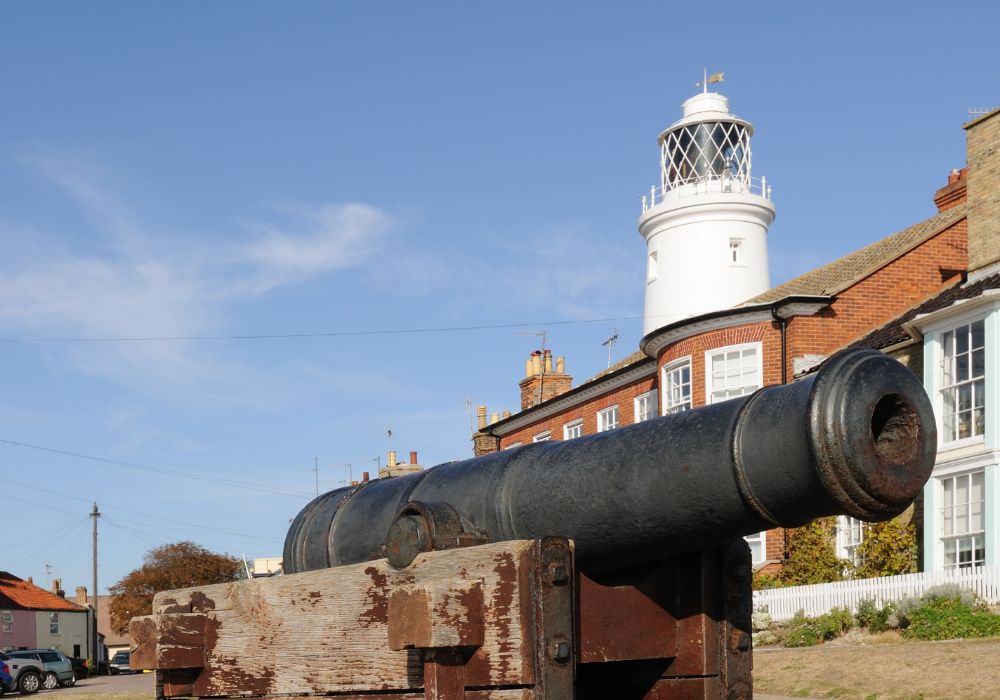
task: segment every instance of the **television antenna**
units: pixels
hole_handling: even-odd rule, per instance
[[[601,343],[602,345],[608,347],[608,356],[607,367],[610,368],[612,360],[612,349],[619,339],[619,329],[613,329],[613,335]]]

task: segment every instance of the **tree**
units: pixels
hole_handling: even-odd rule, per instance
[[[803,585],[843,580],[845,571],[850,567],[850,563],[837,557],[834,547],[836,531],[836,518],[829,517],[818,519],[802,527],[786,531],[785,550],[785,561],[777,577],[787,585]]]
[[[161,591],[237,580],[242,572],[242,562],[237,558],[224,554],[216,554],[188,540],[157,547],[146,553],[141,567],[133,571],[109,588],[112,598],[109,608],[111,628],[116,634],[127,634],[130,619],[135,616],[151,614],[153,594]]]
[[[917,546],[915,526],[911,523],[903,523],[899,517],[888,521],[866,524],[863,539],[857,548],[861,561],[855,573],[856,578],[864,578],[885,576],[915,572],[917,567]]]

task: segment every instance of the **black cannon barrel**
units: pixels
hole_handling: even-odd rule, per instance
[[[915,376],[890,357],[872,350],[846,350],[832,356],[810,378],[787,385],[765,387],[751,395],[578,439],[537,443],[464,461],[447,463],[410,476],[382,479],[324,494],[308,504],[291,524],[284,546],[284,567],[289,573],[365,561],[379,556],[393,520],[408,502],[451,505],[466,529],[494,541],[559,535],[574,539],[579,563],[593,571],[618,569],[700,548],[773,527],[796,527],[822,515],[847,514],[868,521],[887,519],[904,511],[932,472],[937,434],[929,401]]]

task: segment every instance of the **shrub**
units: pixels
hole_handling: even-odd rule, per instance
[[[783,587],[787,585],[785,582],[774,576],[763,574],[758,574],[753,577],[753,583],[752,585],[754,590],[763,590]]]
[[[752,639],[754,647],[776,644],[779,640],[778,636],[773,631],[767,630],[752,633]]]
[[[751,625],[752,631],[757,632],[768,630],[773,622],[773,618],[766,609],[762,608],[754,611],[751,618]]]
[[[821,583],[843,580],[845,570],[849,569],[849,562],[837,557],[834,548],[836,529],[836,518],[828,517],[818,519],[800,528],[786,531],[785,548],[785,562],[778,577],[787,585],[801,585]]]
[[[813,624],[806,623],[789,629],[784,636],[783,643],[785,647],[797,647],[814,646],[820,642],[820,637],[819,633]]]
[[[898,617],[896,613],[896,605],[890,602],[879,608],[873,599],[863,599],[858,603],[857,621],[858,625],[872,633],[878,633],[899,626]]]
[[[959,597],[944,597],[934,596],[909,612],[909,625],[904,632],[905,636],[916,639],[931,640],[1000,636],[1000,615],[996,615],[981,607],[973,607],[967,604]]]
[[[861,562],[857,567],[854,576],[858,578],[869,578],[916,572],[917,556],[917,539],[914,524],[904,524],[898,517],[885,522],[866,524],[863,540],[858,547],[858,552]]]

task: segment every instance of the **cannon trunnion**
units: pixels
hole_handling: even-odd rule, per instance
[[[572,441],[541,443],[325,494],[307,505],[290,526],[284,547],[285,576],[156,594],[153,615],[132,620],[133,668],[156,668],[162,697],[322,695],[356,699],[485,698],[751,698],[751,560],[743,535],[778,526],[794,527],[820,516],[844,513],[867,520],[888,519],[906,508],[931,473],[936,439],[930,405],[917,380],[898,363],[874,351],[847,351],[832,357],[806,381],[763,389],[747,397]]]

